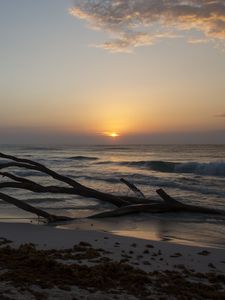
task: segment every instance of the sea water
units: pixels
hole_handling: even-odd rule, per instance
[[[160,200],[155,192],[157,188],[162,188],[174,198],[184,203],[205,206],[225,210],[225,145],[133,145],[129,146],[111,145],[104,145],[100,146],[46,146],[42,147],[26,146],[0,146],[0,151],[9,154],[24,158],[33,159],[62,174],[72,178],[80,183],[98,190],[118,195],[127,195],[132,196],[132,192],[119,180],[124,178],[133,183],[148,197],[153,200]],[[85,217],[100,212],[113,209],[113,205],[96,200],[73,195],[45,194],[36,194],[23,190],[5,189],[1,191],[54,214],[65,215],[76,218],[73,223],[59,225],[64,228],[94,229],[111,231],[117,234],[126,235],[149,239],[157,239],[181,243],[214,246],[225,248],[225,217],[191,213],[139,214],[91,221]],[[33,222],[33,216],[14,207],[0,200],[0,221],[23,221]],[[18,176],[33,180],[44,185],[64,185],[43,174],[32,170],[10,168],[9,171]],[[1,177],[1,182],[8,180]],[[0,159],[0,163],[7,161]]]

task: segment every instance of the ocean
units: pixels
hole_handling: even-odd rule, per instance
[[[120,182],[120,178],[124,178],[135,184],[146,196],[154,200],[159,199],[155,192],[157,188],[162,188],[176,199],[184,203],[211,207],[225,210],[225,145],[136,145],[126,146],[122,145],[82,146],[51,146],[47,147],[25,146],[6,146],[0,146],[0,152],[16,156],[35,160],[60,173],[68,176],[85,185],[99,190],[118,195],[132,195],[132,193],[125,185]],[[35,194],[24,190],[6,189],[1,191],[50,212],[61,215],[65,215],[76,218],[71,224],[57,224],[58,227],[69,229],[95,229],[108,231],[122,235],[194,245],[225,248],[225,217],[191,213],[139,214],[115,218],[95,220],[84,218],[95,213],[113,209],[113,205],[93,199],[89,199],[74,195]],[[20,210],[0,200],[0,222],[39,222],[35,216]],[[31,179],[44,185],[56,184],[63,185],[44,174],[34,171],[10,168],[10,172],[22,177]],[[0,164],[5,160],[1,159]],[[5,181],[5,177],[0,180]]]

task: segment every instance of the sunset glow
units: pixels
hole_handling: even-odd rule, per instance
[[[69,4],[64,1],[35,1],[21,0],[15,10],[13,0],[0,2],[2,45],[1,65],[0,96],[1,105],[0,116],[0,139],[2,143],[29,142],[39,143],[43,142],[87,144],[118,143],[156,143],[219,142],[224,141],[225,119],[225,24],[224,20],[225,16],[224,1],[186,1],[184,6],[182,1],[154,1],[134,0],[130,1],[74,0]],[[47,7],[55,13],[49,15]]]

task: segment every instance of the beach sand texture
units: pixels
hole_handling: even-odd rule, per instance
[[[0,256],[1,276],[0,292],[3,299],[114,299],[225,299],[225,259],[224,250],[220,249],[180,245],[171,243],[118,236],[99,231],[69,230],[60,229],[48,226],[40,226],[29,224],[0,223],[1,240]]]

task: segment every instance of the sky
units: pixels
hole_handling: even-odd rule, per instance
[[[91,144],[120,143],[129,144],[146,143],[225,143],[225,0],[188,0],[184,1],[170,0],[41,0],[0,0],[0,37],[1,41],[0,54],[0,144],[41,143]]]

